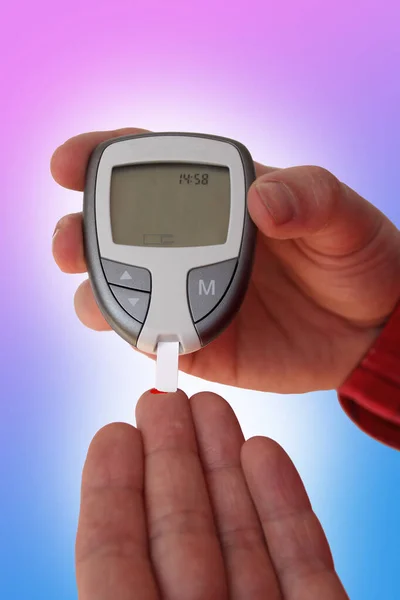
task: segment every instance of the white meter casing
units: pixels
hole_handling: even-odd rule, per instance
[[[248,214],[246,201],[248,188],[255,179],[254,165],[248,150],[239,142],[215,136],[189,133],[150,133],[111,139],[99,145],[93,152],[88,166],[84,198],[84,228],[85,250],[90,280],[97,303],[107,322],[123,338],[143,352],[155,354],[158,342],[179,341],[181,354],[195,352],[216,337],[230,322],[240,307],[251,273],[255,239],[255,228]]]

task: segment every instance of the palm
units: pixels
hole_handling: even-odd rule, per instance
[[[296,194],[296,216],[287,225],[277,226],[272,212],[266,208],[253,187],[248,196],[249,211],[259,230],[255,261],[251,282],[242,307],[234,321],[220,337],[199,352],[181,357],[180,368],[202,378],[241,387],[278,392],[300,392],[338,387],[365,353],[398,300],[400,292],[400,254],[399,231],[382,213],[326,171],[313,167],[301,167],[279,171],[256,163],[257,181],[280,180]],[[114,132],[100,132],[81,135],[71,139],[57,150],[52,159],[53,175],[58,182],[72,189],[83,190],[88,155],[98,143],[116,135],[142,132],[136,128]],[[64,271],[73,273],[86,271],[82,234],[82,214],[68,216],[58,224],[57,234],[53,239],[53,252],[57,262]],[[78,290],[75,301],[77,313],[84,324],[96,330],[110,329],[96,305],[88,280]],[[274,210],[283,204],[279,197]]]
[[[189,399],[181,392],[166,397],[146,394],[140,399],[136,412],[138,429],[126,424],[113,424],[100,431],[91,444],[83,474],[80,517],[76,547],[77,582],[80,600],[123,600],[200,599],[215,600],[267,598],[271,600],[320,599],[344,600],[348,598],[335,572],[328,544],[295,468],[283,450],[271,440],[260,437],[245,441],[232,409],[222,398],[206,392]]]
[[[371,343],[391,301],[387,286],[376,280],[373,290],[367,286],[373,274],[368,268],[364,271],[358,267],[361,257],[329,257],[316,254],[301,241],[268,239],[259,234],[252,277],[242,308],[231,326],[214,342],[193,356],[183,357],[181,366],[186,371],[207,379],[247,388],[280,392],[303,392],[315,389],[332,389],[337,388]],[[374,303],[363,302],[367,293],[374,298]]]

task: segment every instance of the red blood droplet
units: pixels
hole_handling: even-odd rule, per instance
[[[155,388],[153,388],[149,391],[153,394],[164,394],[168,392],[166,392],[160,391]]]

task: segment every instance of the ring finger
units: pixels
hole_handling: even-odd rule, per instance
[[[215,516],[216,524],[225,562],[231,600],[257,600],[267,598],[271,600],[281,599],[278,581],[269,555],[262,528],[245,479],[241,464],[241,449],[244,443],[244,439],[240,426],[232,409],[224,399],[212,393],[201,393],[191,397],[191,403],[199,450]]]

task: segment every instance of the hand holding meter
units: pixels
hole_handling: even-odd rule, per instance
[[[90,278],[97,303],[110,326],[124,339],[142,351],[155,354],[160,343],[175,342],[181,354],[196,351],[216,337],[229,323],[240,306],[250,277],[255,238],[255,228],[247,212],[246,201],[247,190],[255,178],[253,161],[246,148],[233,140],[207,135],[179,133],[155,133],[116,138],[100,144],[93,152],[88,167],[84,199],[84,220],[85,250]]]

